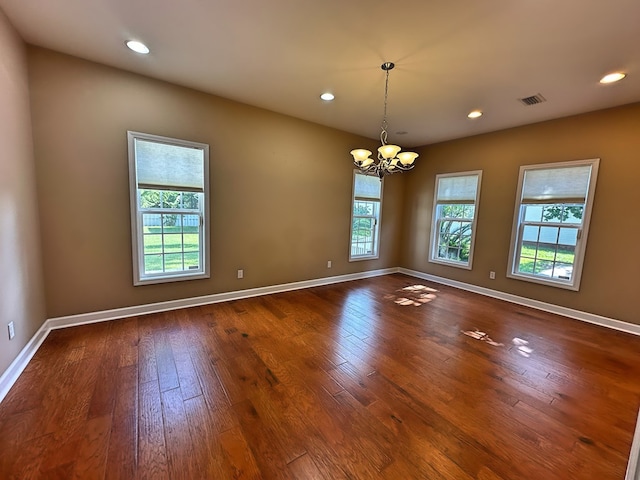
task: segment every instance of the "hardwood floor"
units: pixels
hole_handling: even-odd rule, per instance
[[[397,274],[389,276],[53,331],[0,406],[0,478],[5,479],[165,479],[423,479],[542,480],[624,479],[640,398],[640,338]],[[401,290],[415,284],[433,287],[438,292]],[[395,302],[404,297],[417,304],[401,305]]]

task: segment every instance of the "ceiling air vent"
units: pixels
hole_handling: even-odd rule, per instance
[[[534,105],[545,102],[546,100],[541,94],[537,94],[535,95],[519,99],[519,101],[523,104],[527,106]]]

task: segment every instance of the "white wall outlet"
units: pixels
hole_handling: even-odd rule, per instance
[[[489,276],[489,278],[493,280],[494,278],[495,280],[495,273],[494,271],[490,271]]]
[[[239,279],[243,279],[244,275],[244,271],[242,269],[238,269],[237,274],[237,278]]]
[[[15,330],[13,321],[8,323],[8,330],[9,340],[13,339],[15,336]]]
[[[330,260],[328,261],[327,262],[327,268],[332,268],[332,261]]]

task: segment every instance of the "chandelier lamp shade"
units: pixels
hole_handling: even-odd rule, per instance
[[[388,94],[389,72],[395,67],[394,63],[386,62],[380,66],[386,75],[385,83],[384,106],[384,111],[380,139],[382,145],[378,148],[377,159],[371,158],[372,152],[365,149],[355,149],[350,152],[353,157],[355,165],[363,172],[368,174],[375,175],[381,178],[386,175],[398,172],[410,170],[414,167],[414,162],[419,154],[412,152],[402,152],[400,146],[387,143],[387,100]]]

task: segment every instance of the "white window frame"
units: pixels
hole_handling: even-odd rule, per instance
[[[482,170],[474,170],[476,171],[459,172],[436,175],[435,182],[433,208],[431,230],[431,246],[429,254],[429,262],[471,270],[472,268],[475,239],[477,227],[478,208],[480,195],[482,176]],[[471,228],[469,256],[468,261],[449,259],[442,258],[438,256],[441,223],[446,221],[459,221],[470,224]],[[467,199],[458,201],[444,202],[439,202],[440,180],[449,178],[464,177],[473,177],[477,177],[475,197],[471,202]],[[472,218],[442,217],[442,207],[446,205],[457,204],[474,206],[474,214]]]
[[[351,221],[349,230],[350,234],[349,247],[349,261],[354,261],[374,259],[379,258],[379,237],[383,196],[384,182],[384,178],[380,179],[377,177],[365,174],[355,169],[354,171],[352,187]],[[372,218],[374,223],[372,230],[372,252],[363,254],[353,254],[354,245],[353,244],[353,228],[354,220],[358,218]],[[379,198],[372,198],[356,196],[356,180],[358,175],[374,178],[381,182]],[[373,215],[357,215],[354,213],[356,202],[373,202],[375,211]]]
[[[578,291],[580,287],[582,273],[597,179],[599,164],[599,158],[582,160],[522,166],[520,168],[510,246],[507,277],[539,284]],[[548,170],[585,166],[591,167],[584,203],[566,200],[551,195],[539,204],[544,205],[584,205],[581,223],[543,222],[533,222],[524,220],[525,207],[532,204],[523,201],[523,190],[526,171],[536,170]],[[537,226],[572,228],[577,229],[576,241],[571,279],[567,279],[543,276],[532,273],[519,272],[520,254],[524,236],[524,229],[526,225]],[[556,261],[554,257],[554,266]]]
[[[128,147],[130,198],[133,268],[133,283],[137,286],[151,284],[208,278],[210,277],[210,264],[209,253],[210,249],[209,202],[209,146],[206,144],[144,133],[127,131]],[[141,208],[138,185],[138,170],[136,156],[136,140],[139,140],[201,150],[203,154],[203,191],[199,193],[201,197],[198,209],[151,209]],[[198,215],[200,224],[199,235],[199,259],[198,268],[193,270],[186,270],[145,273],[144,256],[144,231],[143,214]]]

